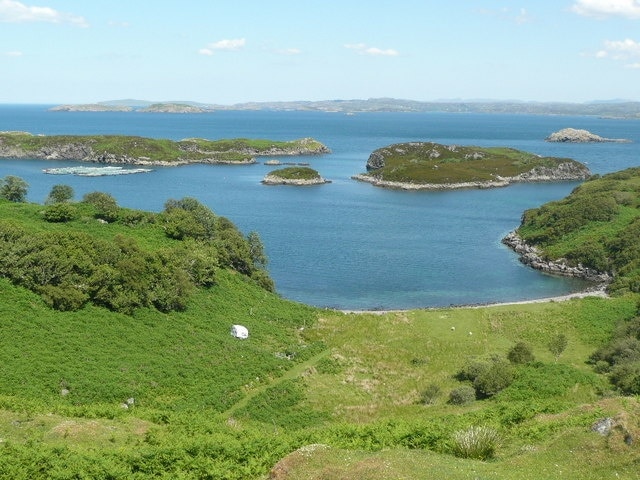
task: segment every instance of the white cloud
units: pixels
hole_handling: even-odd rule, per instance
[[[640,0],[578,0],[572,5],[571,10],[576,14],[598,18],[602,18],[615,15],[626,17],[632,19],[640,18]]]
[[[19,51],[8,51],[4,53],[5,56],[12,57],[19,57],[23,55],[23,52]]]
[[[640,43],[628,38],[627,39],[618,41],[606,40],[604,42],[604,48],[595,53],[596,58],[610,58],[614,60],[628,60],[634,58],[640,58]]]
[[[640,62],[635,62],[637,63],[633,63],[625,65],[626,68],[635,69],[640,69]]]
[[[398,56],[399,52],[394,49],[382,49],[375,47],[369,47],[363,43],[359,43],[355,44],[345,44],[344,47],[355,51],[359,54],[363,55],[380,56]]]
[[[214,42],[209,44],[205,47],[200,49],[199,54],[211,56],[217,51],[236,51],[242,49],[245,45],[247,41],[243,38],[238,39],[225,39]]]
[[[0,22],[11,23],[37,22],[58,23],[58,24],[65,23],[72,24],[81,27],[89,27],[88,23],[83,17],[68,13],[59,12],[49,7],[33,6],[28,6],[18,1],[12,0],[0,0]]]

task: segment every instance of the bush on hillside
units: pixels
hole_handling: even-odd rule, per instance
[[[476,400],[476,392],[474,388],[468,385],[464,385],[451,390],[449,396],[448,403],[461,406],[468,405],[472,403]]]
[[[61,223],[70,221],[75,219],[78,215],[77,209],[74,205],[66,203],[53,203],[48,205],[43,212],[43,217],[45,221],[55,223]]]
[[[617,329],[609,342],[594,352],[590,357],[590,361],[598,372],[610,372],[609,378],[612,384],[625,394],[636,395],[640,394],[640,316],[622,323]]]
[[[535,359],[530,346],[525,342],[519,341],[511,348],[507,354],[507,358],[511,363],[516,364],[524,364],[533,362]]]
[[[117,220],[120,209],[114,197],[107,193],[101,192],[92,192],[84,195],[83,200],[82,201],[95,207],[95,217],[108,222],[113,222]]]

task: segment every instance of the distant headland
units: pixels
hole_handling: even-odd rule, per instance
[[[586,166],[574,160],[566,158],[544,157],[510,148],[502,147],[487,148],[471,146],[443,145],[431,142],[408,142],[380,148],[371,153],[366,165],[368,173],[357,175],[351,178],[371,183],[377,186],[408,190],[439,190],[469,188],[487,188],[502,187],[517,182],[539,182],[584,180],[590,176],[590,171]]]
[[[529,114],[544,115],[584,115],[617,118],[640,118],[640,102],[632,101],[598,101],[582,103],[558,102],[539,102],[480,100],[451,100],[423,101],[389,98],[302,101],[246,102],[229,105],[211,104],[188,101],[166,101],[158,102],[131,99],[107,101],[89,104],[69,104],[52,107],[51,111],[78,112],[88,111],[101,112],[114,111],[164,113],[210,113],[218,111],[232,110],[315,111],[345,113],[388,112],[432,112]]]

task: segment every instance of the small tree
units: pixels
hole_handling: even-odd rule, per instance
[[[530,347],[527,343],[520,341],[515,344],[509,351],[507,355],[507,359],[514,364],[524,364],[533,362],[535,359]]]
[[[566,335],[562,333],[553,336],[548,345],[548,349],[554,356],[555,360],[557,361],[566,348],[568,344],[568,339]]]
[[[9,175],[0,180],[0,197],[13,202],[25,202],[28,190],[28,183],[21,178],[16,176]]]
[[[72,186],[59,184],[53,186],[45,202],[47,204],[64,203],[68,202],[72,200],[74,196],[74,192]]]

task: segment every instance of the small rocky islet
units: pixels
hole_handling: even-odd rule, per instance
[[[568,158],[545,157],[506,147],[487,147],[444,145],[432,142],[406,142],[392,145],[378,149],[371,153],[366,165],[367,173],[356,175],[352,179],[371,183],[383,187],[410,190],[441,190],[467,188],[488,188],[501,187],[518,182],[541,182],[585,180],[592,174],[584,164]]]
[[[590,132],[590,131],[583,129],[565,128],[551,134],[545,139],[547,142],[564,143],[603,143],[607,142],[620,143],[630,143],[630,140],[622,139],[606,138]]]
[[[315,170],[311,168],[303,166],[294,166],[275,170],[270,172],[263,178],[262,183],[266,185],[284,185],[303,186],[318,185],[327,183],[331,183],[331,181],[324,178]]]

